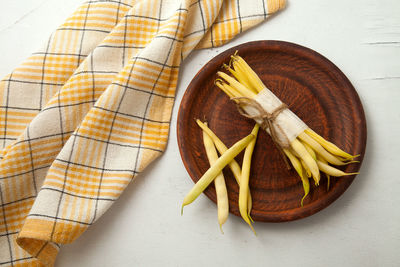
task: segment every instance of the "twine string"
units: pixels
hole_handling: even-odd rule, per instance
[[[263,109],[261,105],[256,101],[250,98],[244,97],[236,97],[232,99],[235,103],[239,113],[244,116],[248,118],[253,119],[256,121],[260,121],[260,127],[265,130],[269,129],[270,135],[272,140],[280,152],[289,170],[291,167],[289,163],[283,150],[284,148],[288,148],[290,144],[290,140],[283,131],[280,132],[284,133],[280,136],[285,140],[283,140],[279,137],[277,131],[277,127],[280,128],[279,125],[275,125],[275,120],[282,111],[289,107],[283,103],[276,108],[272,113],[270,113]],[[254,109],[256,113],[252,115],[242,108],[244,106],[248,106]]]

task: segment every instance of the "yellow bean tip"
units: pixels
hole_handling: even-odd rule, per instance
[[[202,128],[203,125],[207,125],[207,122],[205,117],[204,116],[203,121],[197,118],[198,119],[195,119],[196,122],[199,127]]]
[[[234,71],[234,69],[232,69],[232,62],[231,61],[227,64],[224,63],[222,66],[222,68],[223,68],[229,71]]]
[[[221,77],[222,76],[223,76],[227,74],[221,71],[219,71],[218,70],[217,75]],[[223,80],[222,79],[222,81],[223,81]]]
[[[250,215],[250,211],[248,214],[248,218],[250,219],[251,223],[254,223],[254,221]]]
[[[312,175],[313,178],[315,182],[315,185],[318,186],[320,181],[320,171],[319,173],[318,171],[317,176]]]
[[[238,57],[238,51],[237,49],[233,55],[231,55],[231,59],[232,58]]]
[[[218,86],[222,86],[224,83],[224,81],[222,79],[218,78],[216,80],[215,78],[214,84]]]
[[[351,155],[347,157],[344,158],[344,160],[353,160],[353,159],[358,157],[361,155],[359,154],[355,155]]]
[[[353,163],[358,163],[361,161],[354,160],[350,160],[352,161],[345,162],[344,161],[342,165],[347,165]]]
[[[257,234],[255,230],[251,224],[249,224],[249,225],[255,236],[257,236]]]
[[[327,191],[329,191],[330,187],[330,175],[327,175],[326,173],[327,179]]]
[[[218,225],[220,226],[220,230],[223,235],[224,233],[224,232],[222,228],[222,224]]]
[[[307,194],[304,195],[301,200],[301,207],[305,206],[304,205],[304,201],[307,196],[308,196],[308,191]]]
[[[246,216],[242,216],[243,220],[247,223],[255,235],[257,235],[256,232],[251,223],[250,220],[254,222],[252,218],[248,215],[246,218]]]
[[[181,212],[181,216],[183,216],[183,211],[184,205],[182,203]]]
[[[231,61],[235,62],[236,61],[240,59],[241,58],[238,54],[238,50],[232,55],[231,56]]]
[[[238,50],[237,49],[233,55],[232,54],[229,62],[229,66],[232,66],[232,64],[235,60],[235,56],[238,54]]]

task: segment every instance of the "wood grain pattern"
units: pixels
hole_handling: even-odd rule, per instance
[[[197,118],[208,121],[210,127],[222,140],[227,146],[231,146],[238,140],[251,132],[254,122],[241,116],[225,94],[214,85],[217,71],[221,69],[221,65],[228,62],[231,54],[238,50],[240,54],[259,75],[268,88],[272,91],[311,128],[346,151],[352,154],[361,154],[359,163],[346,166],[341,169],[347,172],[356,172],[360,168],[366,145],[366,122],[363,108],[357,93],[348,79],[333,63],[313,50],[291,43],[279,41],[257,41],[243,44],[227,50],[214,58],[199,71],[187,88],[179,109],[177,131],[179,149],[185,167],[195,183],[209,167],[202,141],[201,131],[195,122]],[[304,200],[304,207],[299,207],[303,191],[301,180],[294,170],[287,170],[280,154],[266,132],[260,131],[253,157],[250,184],[253,200],[252,218],[256,221],[280,222],[298,219],[311,215],[326,207],[340,196],[350,185],[355,177],[354,175],[331,179],[331,190],[326,190],[326,179],[323,174],[319,188],[312,184],[309,196]],[[238,204],[238,186],[227,167],[224,171],[229,194],[230,212],[239,216]],[[204,191],[212,201],[216,202],[215,190],[212,185]],[[236,158],[241,164],[242,153]]]

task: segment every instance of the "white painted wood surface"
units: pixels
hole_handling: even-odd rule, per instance
[[[55,266],[202,266],[206,265],[213,266],[400,266],[400,177],[398,169],[400,158],[400,1],[396,0],[339,0],[335,1],[321,0],[289,0],[287,8],[267,22],[242,35],[223,47],[194,52],[185,62],[181,71],[168,146],[165,154],[136,179],[106,214],[74,243],[63,246]],[[290,41],[312,48],[333,61],[349,78],[357,90],[364,105],[368,125],[368,138],[367,151],[361,172],[344,195],[326,209],[308,218],[293,222],[280,224],[256,223],[257,237],[253,235],[246,225],[237,217],[231,215],[224,228],[225,234],[220,234],[217,222],[215,205],[203,195],[186,210],[184,216],[180,217],[180,203],[192,184],[181,162],[176,139],[176,116],[180,101],[187,85],[198,70],[210,59],[225,49],[241,43],[260,39],[274,39]],[[79,5],[82,0],[2,0],[0,22],[0,76],[4,76],[45,41],[51,32]]]

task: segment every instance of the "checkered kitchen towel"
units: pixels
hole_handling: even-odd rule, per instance
[[[224,44],[237,34],[259,23],[284,6],[284,0],[92,0],[85,3],[52,34],[46,44],[0,82],[0,144],[1,148],[0,175],[0,265],[13,266],[53,266],[60,244],[73,242],[110,207],[131,180],[153,160],[159,156],[166,146],[180,63],[195,48],[215,47]]]

